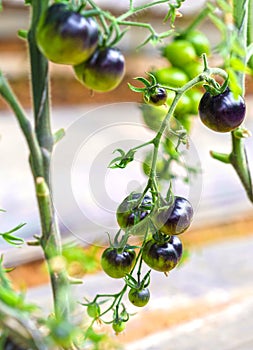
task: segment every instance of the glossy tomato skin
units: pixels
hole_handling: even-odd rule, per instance
[[[125,249],[121,251],[116,248],[111,247],[106,249],[105,250],[102,255],[101,260],[101,265],[106,274],[113,278],[122,278],[126,276],[126,274],[130,273],[130,272],[134,265],[136,256],[136,255],[134,251],[135,250]]]
[[[98,43],[98,27],[95,21],[91,18],[85,18],[80,14],[69,9],[67,5],[58,3],[56,3],[49,7],[40,19],[36,33],[37,44],[41,52],[50,60],[55,63],[71,65],[76,65],[88,59],[92,55],[96,48]]]
[[[178,39],[179,40],[175,40],[170,43],[164,48],[163,55],[170,61],[173,66],[182,68],[187,64],[195,60],[196,56],[196,53],[191,43],[186,40]]]
[[[179,261],[182,255],[183,249],[182,244],[180,240],[177,236],[171,236],[168,241],[164,242],[165,243],[160,243],[153,239],[153,238],[146,242],[143,248],[142,258],[149,267],[157,271],[164,272],[168,272],[174,268],[175,268]]]
[[[191,223],[193,215],[193,209],[189,201],[182,197],[175,196],[173,204],[169,207],[165,209],[158,210],[158,211],[154,218],[154,222],[158,230],[167,235],[177,235],[182,233],[187,230]]]
[[[112,325],[112,327],[116,334],[118,334],[124,331],[126,327],[125,322],[121,320],[115,320]]]
[[[163,88],[158,88],[160,87],[156,88],[154,92],[150,95],[149,103],[155,106],[160,106],[166,103],[167,97],[167,93],[165,89]]]
[[[142,193],[132,193],[126,197],[117,209],[116,215],[119,226],[123,229],[134,226],[145,218],[150,212],[152,204],[152,197],[146,194],[140,204],[139,201],[142,196]]]
[[[128,298],[130,302],[134,305],[138,307],[144,307],[148,302],[150,298],[150,293],[148,288],[139,289],[131,288],[128,294]]]
[[[98,92],[105,92],[110,91],[116,88],[120,83],[123,78],[125,70],[125,60],[123,55],[119,49],[111,47],[105,48],[98,48],[94,53],[89,60],[78,65],[74,67],[74,69],[77,79],[84,85],[88,88]]]
[[[227,88],[224,92],[218,95],[213,96],[207,91],[202,97],[199,104],[199,113],[201,121],[209,128],[214,131],[219,132],[230,132],[238,127],[243,121],[245,117],[246,108],[244,99],[240,96],[236,99],[231,91]]]

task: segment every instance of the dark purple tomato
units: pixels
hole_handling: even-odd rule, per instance
[[[96,22],[91,18],[85,18],[80,14],[69,9],[69,8],[66,4],[56,3],[49,7],[40,19],[36,33],[37,44],[40,50],[47,58],[53,62],[61,64],[76,65],[88,59],[96,49],[98,41],[98,27]]]
[[[116,213],[117,221],[122,230],[135,225],[145,218],[149,214],[152,207],[152,197],[146,194],[140,203],[140,198],[142,197],[142,193],[132,193],[127,196],[119,206]]]
[[[193,214],[193,209],[189,201],[183,197],[179,197],[175,196],[173,204],[168,208],[158,210],[154,217],[154,222],[158,230],[167,235],[177,235],[183,233],[190,225],[192,220]]]
[[[200,101],[199,106],[199,113],[201,121],[209,128],[217,132],[230,132],[238,127],[243,121],[245,116],[246,108],[244,99],[240,96],[236,99],[231,91],[227,88],[224,92],[218,95],[214,96],[207,92],[203,95]]]
[[[131,288],[128,294],[128,298],[130,302],[134,305],[138,307],[142,307],[146,305],[148,302],[150,298],[150,293],[148,288],[137,289],[135,288]]]
[[[82,84],[91,89],[95,91],[102,92],[106,92],[115,89],[119,84],[123,78],[125,69],[125,60],[123,55],[120,50],[116,48],[98,48],[88,61],[82,63],[74,67],[75,73],[77,78]]]
[[[155,88],[154,91],[151,92],[149,99],[145,99],[145,103],[146,102],[155,106],[160,106],[166,103],[167,99],[167,93],[165,89],[163,88]]]
[[[168,272],[173,269],[177,265],[181,258],[183,249],[182,244],[179,238],[175,236],[171,236],[168,241],[162,243],[158,242],[153,238],[146,242],[143,248],[142,257],[146,264],[151,268],[158,271],[163,272]]]
[[[116,248],[111,247],[106,249],[105,250],[102,255],[101,260],[101,265],[106,274],[113,278],[122,278],[126,276],[126,274],[130,273],[130,272],[134,265],[136,256],[134,250],[130,249],[126,249],[126,248],[122,251]]]

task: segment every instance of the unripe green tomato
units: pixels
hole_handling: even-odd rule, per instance
[[[112,325],[112,327],[116,334],[118,334],[124,331],[126,327],[125,324],[125,322],[124,321],[118,320],[119,321],[114,321]]]
[[[174,113],[177,115],[185,114],[189,112],[191,108],[191,101],[189,97],[185,94],[183,94],[176,106]],[[168,91],[167,96],[167,103],[169,107],[171,105],[175,95],[176,94],[172,91]]]
[[[60,64],[76,65],[88,59],[96,49],[98,42],[98,27],[96,22],[91,18],[85,18],[79,13],[69,9],[68,5],[61,3],[55,3],[49,7],[42,15],[39,22],[36,32],[36,38],[39,49],[44,55],[46,57],[53,62]]]
[[[194,115],[198,115],[198,109],[199,103],[203,95],[203,94],[200,90],[196,88],[192,88],[186,92],[186,95],[190,98],[191,102],[191,107],[189,111],[190,114]]]
[[[142,116],[146,125],[152,130],[157,131],[159,130],[162,122],[166,115],[168,111],[168,110],[167,106],[154,106],[147,104],[143,104],[141,107],[142,112]]]
[[[161,85],[165,85],[173,87],[181,87],[187,83],[189,79],[188,78],[187,74],[181,69],[176,67],[167,67],[159,69],[153,74],[156,76],[157,80]]]
[[[195,50],[197,55],[200,56],[204,53],[206,53],[206,55],[209,55],[211,50],[210,47],[210,43],[208,39],[204,33],[200,31],[196,30],[192,30],[190,31],[184,35],[184,39],[190,42],[193,46]]]
[[[95,302],[92,303],[87,306],[87,313],[90,317],[95,319],[99,317],[100,313],[100,308],[99,304],[98,304]]]
[[[185,66],[196,59],[196,53],[194,48],[191,43],[186,40],[179,39],[173,41],[166,46],[163,51],[163,54],[173,66],[178,67],[184,68]]]
[[[183,68],[185,73],[186,73],[190,80],[194,78],[203,72],[203,66],[200,62],[194,61],[193,61],[189,63]]]

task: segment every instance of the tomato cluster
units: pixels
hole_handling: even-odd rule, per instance
[[[210,45],[208,39],[202,32],[195,30],[190,31],[176,36],[174,40],[164,47],[162,51],[169,64],[168,66],[158,69],[152,72],[157,80],[158,84],[169,86],[173,88],[180,88],[203,71],[203,67],[200,58],[203,53],[209,54],[210,50]],[[198,115],[198,108],[199,102],[203,94],[197,86],[186,92],[179,101],[174,112],[174,116],[188,132],[191,127],[191,116]],[[143,117],[146,124],[152,129],[156,131],[158,130],[165,115],[174,98],[175,94],[172,90],[167,90],[167,94],[166,101],[163,100],[163,103],[150,103],[150,105],[143,107]],[[168,107],[161,106],[165,101]]]
[[[86,87],[99,92],[106,92],[112,90],[118,86],[124,76],[125,62],[124,57],[120,50],[114,47],[105,47],[99,45],[100,39],[100,29],[96,20],[91,17],[87,17],[81,13],[71,8],[70,4],[62,3],[56,3],[47,8],[47,9],[41,17],[38,26],[36,34],[37,44],[40,50],[46,58],[53,62],[60,64],[72,65],[77,79]]]

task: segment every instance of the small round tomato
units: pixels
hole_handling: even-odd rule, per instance
[[[154,216],[154,223],[159,231],[167,235],[177,235],[183,233],[190,225],[192,220],[193,214],[193,209],[189,201],[183,197],[175,196],[174,201],[172,205],[163,209],[163,208],[157,210],[157,212]]]
[[[206,55],[209,55],[210,53],[210,43],[208,39],[204,33],[200,31],[196,30],[193,30],[189,31],[182,37],[186,40],[191,43],[194,48],[197,55],[200,56],[204,53],[206,53]]]
[[[186,65],[185,65],[183,69],[185,73],[186,73],[190,80],[194,78],[203,72],[203,67],[201,63],[196,61],[193,61]]]
[[[69,9],[68,5],[61,3],[57,3],[50,6],[45,12],[40,19],[36,33],[36,38],[39,49],[48,59],[56,63],[62,64],[75,65],[80,63],[88,59],[96,49],[98,42],[98,27],[95,21],[91,18],[85,18],[80,14]]]
[[[199,89],[193,88],[186,92],[186,94],[190,99],[191,103],[191,107],[189,111],[189,113],[194,115],[198,115],[198,109],[199,103],[203,95],[203,94]]]
[[[144,104],[141,106],[142,116],[146,125],[152,130],[156,131],[156,132],[160,129],[162,122],[166,115],[168,111],[168,107],[164,105],[160,106],[153,106],[148,104]]]
[[[174,113],[176,115],[180,114],[179,115],[183,114],[188,113],[191,108],[191,101],[188,95],[184,94],[180,99],[177,104]],[[174,92],[170,90],[168,93],[167,103],[169,107],[171,105],[173,100],[175,96],[175,94]]]
[[[4,342],[3,346],[3,350],[25,350],[24,348],[20,346],[15,344],[12,340],[11,338],[7,337]]]
[[[223,93],[214,96],[207,92],[203,95],[200,101],[199,106],[199,113],[201,121],[209,128],[214,131],[219,132],[230,132],[238,127],[243,121],[245,116],[246,108],[244,99],[240,96],[236,99],[231,91],[227,88]]]
[[[98,48],[88,61],[86,61],[74,67],[74,69],[77,79],[86,87],[98,92],[106,92],[110,91],[114,89],[119,85],[123,78],[125,69],[125,60],[123,55],[119,49],[111,47],[105,48]]]
[[[150,298],[150,293],[148,288],[137,289],[135,288],[131,288],[128,294],[128,298],[130,302],[134,305],[138,307],[142,307],[146,305],[148,302]]]
[[[125,322],[121,320],[115,320],[114,322],[113,320],[112,327],[116,334],[118,334],[124,331],[126,327]]]
[[[126,276],[130,272],[134,265],[135,261],[136,255],[134,250],[125,248],[126,249],[122,250],[115,248],[111,247],[106,249],[105,249],[102,255],[101,260],[101,265],[103,269],[106,274],[113,278],[122,278]]]
[[[173,269],[177,265],[180,260],[183,251],[182,244],[179,238],[175,236],[171,236],[168,241],[161,243],[157,242],[154,238],[151,239],[146,242],[143,248],[142,257],[145,263],[151,268],[157,271],[164,272],[168,272]]]
[[[157,80],[161,85],[165,85],[173,87],[181,87],[187,83],[188,81],[188,77],[185,72],[181,69],[176,67],[166,67],[160,69],[153,73],[156,76]]]
[[[127,196],[119,206],[116,213],[117,221],[121,229],[125,229],[129,227],[133,226],[137,224],[141,221],[149,214],[152,207],[152,197],[146,193],[141,202],[140,201],[141,196],[142,198],[142,193],[132,193]]]
[[[173,66],[178,67],[184,68],[185,66],[196,59],[196,53],[191,43],[185,40],[179,39],[173,41],[166,46],[163,51],[163,54],[169,61]]]
[[[97,319],[99,316],[101,311],[100,308],[99,304],[95,302],[91,303],[87,306],[87,314],[92,318]]]
[[[146,102],[155,106],[160,106],[165,104],[167,99],[167,93],[165,89],[164,88],[156,87],[151,93],[149,97],[149,99],[144,98],[145,102]]]

